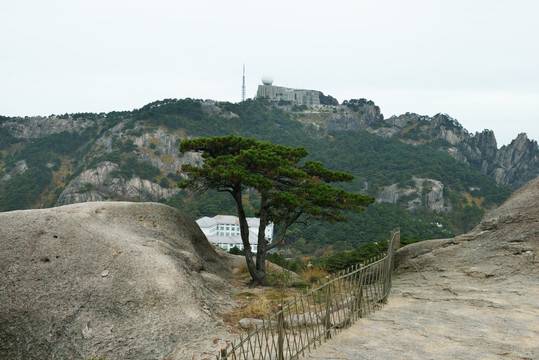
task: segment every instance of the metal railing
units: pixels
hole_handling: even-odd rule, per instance
[[[215,359],[220,360],[228,359],[241,360],[273,360],[298,359],[300,355],[304,356],[307,350],[315,349],[323,341],[330,339],[334,334],[351,325],[358,319],[377,310],[386,302],[390,290],[393,270],[393,258],[394,252],[400,245],[400,230],[391,231],[391,237],[386,254],[372,259],[364,264],[358,264],[340,272],[330,275],[325,283],[308,291],[286,304],[279,307],[279,311],[264,321],[245,337],[240,336],[240,341],[236,344],[232,343],[230,349],[222,349]]]

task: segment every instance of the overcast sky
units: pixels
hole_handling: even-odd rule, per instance
[[[471,133],[485,129],[494,129],[499,146],[507,144],[521,132],[526,132],[531,139],[539,139],[539,0],[446,0],[375,0],[274,0],[270,1],[186,0],[0,0],[0,115],[14,116],[131,110],[160,99],[189,97],[237,102],[241,100],[242,67],[245,62],[247,97],[254,97],[262,74],[272,75],[276,85],[319,90],[338,99],[367,98],[379,105],[385,117],[411,112],[427,115],[446,113],[455,118]]]

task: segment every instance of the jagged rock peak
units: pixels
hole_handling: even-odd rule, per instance
[[[496,166],[491,173],[497,184],[511,185],[515,188],[522,186],[527,181],[534,178],[539,177],[539,150],[537,141],[533,140],[529,140],[526,133],[521,133],[508,145],[504,145],[496,154],[494,162]]]
[[[476,132],[473,138],[475,144],[480,151],[482,156],[495,156],[497,149],[497,143],[495,135],[492,130],[485,129],[481,132]]]
[[[337,107],[337,111],[329,116],[326,123],[327,131],[356,131],[364,129],[378,121],[383,121],[383,116],[379,107],[375,105],[372,101],[364,99],[354,99],[343,101],[342,105]]]

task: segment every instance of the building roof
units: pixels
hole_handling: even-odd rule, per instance
[[[200,228],[209,228],[216,225],[218,222],[213,218],[208,217],[204,217],[197,220],[196,221]]]
[[[225,224],[239,224],[239,220],[237,216],[227,215],[217,215],[212,219],[215,219],[218,223]]]

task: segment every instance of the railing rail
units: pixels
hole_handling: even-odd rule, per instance
[[[375,311],[387,301],[392,282],[393,264],[394,251],[400,246],[400,229],[392,231],[386,254],[377,257],[368,261],[364,264],[358,264],[329,276],[328,281],[303,293],[300,297],[296,297],[286,305],[280,306],[278,312],[271,316],[246,336],[240,336],[240,341],[236,344],[232,343],[230,349],[223,349],[215,359],[220,360],[228,359],[239,360],[273,360],[298,359],[300,355],[304,356],[306,350],[310,350],[325,341],[331,339],[332,335],[349,326],[360,318]]]

